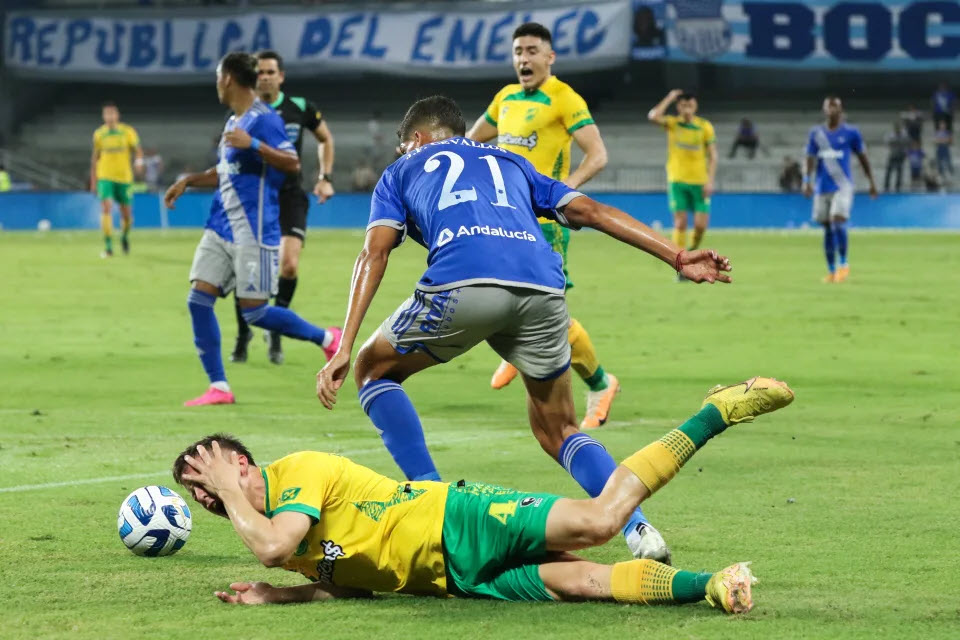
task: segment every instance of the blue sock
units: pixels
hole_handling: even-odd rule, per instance
[[[250,324],[261,328],[280,333],[285,336],[312,342],[322,346],[325,334],[324,329],[315,326],[305,320],[288,308],[272,306],[265,303],[256,307],[243,309],[242,314],[245,320]]]
[[[829,272],[834,273],[836,269],[835,262],[836,258],[835,237],[834,231],[831,225],[825,225],[824,230],[824,249]]]
[[[608,479],[617,467],[617,463],[600,443],[585,433],[575,433],[564,440],[559,453],[559,462],[591,497],[596,497],[600,494]],[[647,521],[639,505],[630,520],[623,529],[624,534],[633,529],[638,525]]]
[[[389,380],[380,379],[369,382],[359,390],[359,396],[362,407],[374,424],[387,449],[408,480],[429,480],[440,481],[440,477],[433,462],[426,445],[421,424],[415,409],[400,384]]]
[[[226,381],[221,352],[221,339],[219,327],[214,311],[216,297],[196,289],[191,289],[188,298],[188,308],[191,314],[195,345],[203,367],[211,383]]]
[[[847,265],[847,253],[848,239],[847,230],[844,223],[834,223],[834,230],[839,257],[839,263],[842,267]]]

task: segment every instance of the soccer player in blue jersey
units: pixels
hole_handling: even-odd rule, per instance
[[[165,196],[166,206],[170,209],[188,186],[217,187],[202,239],[196,250],[190,275],[192,286],[188,299],[196,348],[211,385],[203,395],[186,402],[186,406],[233,404],[236,400],[226,380],[220,347],[220,331],[214,312],[215,300],[236,288],[243,315],[250,324],[294,338],[315,342],[330,356],[337,349],[336,332],[315,327],[289,309],[267,305],[269,298],[275,294],[280,238],[278,191],[286,175],[299,172],[300,164],[293,145],[286,136],[283,120],[256,96],[257,62],[253,56],[239,51],[225,55],[217,67],[217,92],[221,103],[229,107],[235,115],[226,122],[219,146],[217,165],[202,173],[187,175],[170,187]]]
[[[695,282],[729,282],[729,261],[712,250],[684,251],[622,211],[603,205],[540,173],[525,158],[504,149],[464,138],[465,124],[459,108],[451,99],[437,96],[418,101],[408,110],[398,132],[404,154],[384,172],[374,192],[364,248],[356,261],[341,346],[317,377],[318,398],[330,410],[350,368],[352,352],[359,328],[384,274],[390,252],[408,236],[428,249],[427,267],[414,292],[362,347],[356,359],[355,377],[361,403],[393,457],[409,480],[436,480],[440,478],[426,446],[419,418],[400,383],[416,372],[459,356],[483,340],[521,372],[528,394],[528,411],[532,430],[544,450],[560,463],[592,497],[599,494],[616,465],[601,444],[578,429],[569,372],[571,356],[562,259],[545,239],[536,218],[541,215],[571,228],[592,227],[661,259]],[[629,544],[636,556],[660,548],[664,561],[670,558],[659,534],[636,514],[623,529],[629,540],[655,534],[660,544]]]
[[[824,282],[832,283],[845,281],[849,275],[847,256],[848,239],[846,225],[850,217],[853,202],[854,186],[851,174],[851,155],[856,155],[869,182],[870,197],[876,198],[877,189],[860,131],[844,121],[843,107],[840,98],[830,95],[823,101],[823,111],[826,117],[826,122],[811,129],[807,147],[806,175],[804,179],[804,194],[808,197],[814,194],[813,207],[813,219],[824,227],[824,247],[828,269]],[[839,267],[837,263],[837,253],[839,253]]]

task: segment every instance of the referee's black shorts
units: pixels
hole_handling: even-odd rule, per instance
[[[283,189],[278,193],[279,207],[279,220],[282,236],[291,236],[296,237],[305,242],[307,223],[307,216],[309,205],[308,197],[301,187]]]

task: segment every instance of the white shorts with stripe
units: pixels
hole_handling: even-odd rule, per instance
[[[276,294],[279,271],[279,252],[277,248],[266,248],[254,243],[237,244],[225,240],[210,229],[206,229],[196,249],[190,273],[190,282],[203,281],[219,287],[221,295],[226,295],[235,288],[238,298],[266,300]]]

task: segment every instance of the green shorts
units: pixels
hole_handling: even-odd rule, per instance
[[[548,514],[559,496],[542,493],[527,493],[479,483],[461,485],[451,484],[447,499],[443,527],[443,543],[447,575],[447,591],[454,596],[498,599],[510,601],[553,601],[539,574],[539,564],[548,554],[546,547],[546,523]]]
[[[101,179],[97,181],[97,193],[100,200],[112,200],[118,204],[122,205],[126,205],[130,204],[132,200],[131,193],[131,183],[124,183]]]
[[[677,182],[671,182],[668,186],[668,194],[670,210],[675,213],[683,213],[691,211],[698,213],[704,213],[708,214],[710,211],[710,199],[704,197],[703,189],[703,185],[690,184]]]
[[[564,288],[569,289],[574,286],[569,276],[567,265],[568,261],[568,249],[570,237],[570,230],[554,222],[541,222],[540,226],[546,240],[555,252],[559,253],[562,259],[562,268],[566,283]]]

